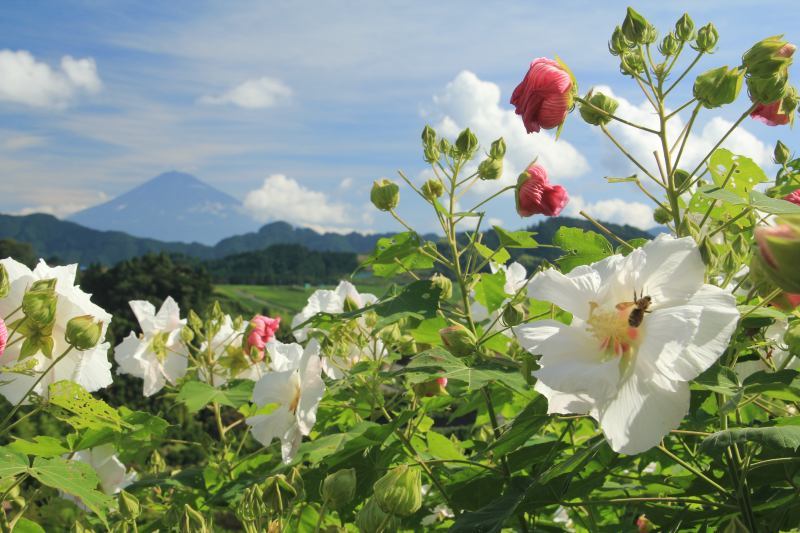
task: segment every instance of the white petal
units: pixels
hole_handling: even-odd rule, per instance
[[[698,372],[690,377],[684,377],[692,371],[692,362],[688,356],[686,351],[693,338],[697,333],[701,318],[702,308],[695,305],[683,305],[661,309],[657,309],[650,314],[646,314],[642,324],[638,330],[642,337],[642,343],[639,348],[635,365],[645,362],[671,380],[687,381],[697,376]]]
[[[148,343],[137,336],[134,332],[130,332],[114,350],[114,355],[115,359],[118,364],[118,373],[127,374],[140,378],[144,377],[144,365],[141,356],[147,349]]]
[[[527,280],[527,273],[525,267],[517,262],[512,262],[509,266],[504,268],[506,276],[506,282],[504,288],[504,292],[510,296],[513,296],[524,285]]]
[[[252,427],[251,433],[254,438],[264,446],[268,446],[274,438],[282,438],[295,423],[294,415],[285,406],[281,406],[271,413],[267,415],[257,415],[246,419],[246,423]]]
[[[657,309],[661,305],[685,301],[697,291],[704,283],[705,267],[702,261],[698,247],[691,237],[675,239],[668,235],[663,234],[657,238],[643,246],[641,250],[646,256],[646,261],[637,271],[636,290],[645,293],[653,298],[653,307]]]
[[[321,362],[318,354],[319,346],[313,346],[310,344],[306,351],[308,355],[304,357],[304,363],[301,367],[301,387],[302,391],[300,400],[297,411],[297,419],[300,430],[303,435],[308,435],[316,421],[316,414],[319,404],[325,392],[325,385],[321,378]],[[316,344],[316,339],[311,341]]]
[[[261,377],[254,387],[252,398],[253,402],[260,406],[264,406],[272,403],[285,404],[290,403],[294,395],[295,389],[294,381],[299,381],[299,375],[293,370],[278,372],[268,372]]]
[[[300,365],[303,354],[303,350],[302,346],[296,343],[290,343],[286,344],[272,339],[266,346],[266,350],[270,357],[270,366],[272,370],[282,372],[297,369]]]
[[[589,414],[597,401],[585,394],[575,394],[567,393],[555,390],[549,387],[540,380],[535,383],[534,389],[548,399],[548,414],[558,413],[559,414]]]
[[[176,384],[178,380],[186,374],[188,363],[188,359],[187,355],[180,353],[169,352],[164,362],[163,369],[164,376],[172,385]]]
[[[616,396],[600,408],[599,424],[611,446],[616,452],[632,455],[643,452],[659,444],[663,437],[678,426],[688,411],[690,397],[688,384],[684,382],[675,382],[675,390],[665,389],[647,375],[646,369],[635,371],[623,382]]]
[[[290,464],[297,452],[302,441],[302,436],[298,427],[294,425],[289,427],[285,433],[281,437],[281,445],[282,459],[285,464]]]
[[[72,366],[71,375],[71,380],[79,384],[89,392],[93,392],[110,385],[113,380],[111,372],[112,365],[108,359],[108,351],[110,347],[109,343],[103,343],[90,350],[80,352],[77,361],[67,357],[56,366],[64,364]]]
[[[566,311],[584,320],[588,318],[590,309],[589,301],[597,301],[597,295],[602,283],[599,273],[587,266],[579,266],[566,275],[552,269],[536,274],[528,285],[528,295],[532,298],[551,302]]]
[[[139,324],[142,331],[146,336],[155,331],[155,308],[153,304],[147,301],[139,300],[129,301],[129,304]]]
[[[180,310],[178,305],[170,295],[164,301],[158,312],[154,318],[154,323],[156,328],[161,331],[171,331],[184,325],[185,321],[181,321],[180,316]]]

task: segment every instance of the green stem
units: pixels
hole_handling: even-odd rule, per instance
[[[322,506],[320,510],[318,518],[315,529],[315,533],[319,533],[322,524],[326,513],[327,511],[327,501],[325,501]]]
[[[726,489],[710,478],[679,457],[675,455],[662,445],[658,445],[658,449],[677,463],[688,470],[693,474],[706,482],[717,490],[723,495],[727,495],[729,493]]]
[[[608,130],[605,125],[601,125],[600,127],[603,132],[622,153],[643,172],[649,177],[656,183],[663,187],[665,186],[624,148]]]
[[[586,212],[582,210],[578,213],[585,218],[594,225],[602,232],[618,242],[619,243],[624,246],[633,251],[634,247],[616,235],[610,230],[586,213]]]
[[[698,62],[702,56],[704,52],[700,51],[696,57],[680,76],[664,91],[662,97],[665,98],[680,82]]]
[[[606,111],[592,104],[588,101],[580,97],[576,97],[574,100],[609,118],[634,128],[654,134],[658,133],[656,130],[630,122]]]

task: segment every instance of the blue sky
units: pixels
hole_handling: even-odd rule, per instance
[[[499,134],[509,139],[509,169],[514,172],[537,155],[550,166],[551,177],[571,191],[573,213],[579,206],[603,218],[649,226],[648,209],[635,189],[604,183],[603,176],[631,174],[629,166],[601,135],[572,114],[557,144],[549,133],[526,137],[507,100],[534,57],[559,55],[574,71],[583,94],[594,85],[606,86],[624,101],[619,113],[647,118],[638,87],[618,73],[617,62],[605,48],[611,29],[624,18],[626,2],[381,2],[223,2],[43,1],[5,0],[0,25],[0,211],[16,213],[41,210],[63,215],[115,196],[166,170],[184,170],[246,202],[256,224],[278,218],[319,228],[385,231],[396,227],[392,219],[367,207],[372,180],[393,176],[400,167],[419,180],[425,176],[418,136],[426,121],[449,133],[471,125],[486,146]],[[664,33],[687,10],[698,26],[713,20],[721,35],[718,53],[703,59],[695,73],[725,64],[737,65],[742,52],[760,38],[779,33],[800,43],[800,8],[765,9],[760,1],[646,2],[634,6]],[[770,128],[749,120],[731,146],[766,165],[777,138],[800,151],[800,135],[787,127]],[[732,107],[701,114],[695,143],[698,155],[748,104],[744,93]],[[401,213],[424,229],[432,229],[432,219],[408,189],[402,190]],[[523,226],[509,195],[496,200],[487,212],[510,229]],[[648,144],[640,135],[615,132],[635,150],[647,154]],[[464,199],[464,208],[501,185],[493,184]],[[675,95],[674,108],[686,101],[686,92]],[[250,194],[266,186],[268,194]]]

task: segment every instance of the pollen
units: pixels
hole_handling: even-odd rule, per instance
[[[638,343],[639,330],[629,325],[628,321],[632,306],[618,305],[609,310],[602,308],[595,302],[590,302],[590,314],[587,324],[587,329],[599,342],[600,350],[609,356],[623,357],[629,355]]]

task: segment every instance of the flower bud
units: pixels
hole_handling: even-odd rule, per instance
[[[681,169],[676,169],[673,173],[673,182],[676,188],[680,190],[687,186],[689,182],[690,176],[688,171]]]
[[[195,334],[192,328],[189,325],[182,327],[180,335],[182,341],[187,344],[191,342],[195,338]]]
[[[399,186],[386,178],[382,178],[374,182],[370,197],[373,204],[377,208],[382,211],[389,211],[395,208],[399,202]]]
[[[356,518],[356,525],[361,533],[385,533],[397,531],[400,525],[400,520],[396,517],[388,514],[383,511],[376,502],[376,498],[372,497],[366,501],[360,510]]]
[[[779,219],[779,225],[772,227],[761,226],[756,228],[755,235],[758,251],[753,260],[759,263],[767,277],[778,287],[790,293],[800,293],[800,250],[800,215],[793,215]]]
[[[698,76],[695,81],[693,91],[694,97],[705,107],[709,109],[732,103],[737,98],[741,88],[745,73],[737,68],[729,69],[725,66],[710,70]]]
[[[686,42],[691,40],[695,37],[694,24],[688,13],[684,13],[680,19],[676,23],[674,33],[675,37],[681,42]]]
[[[446,387],[449,380],[445,377],[439,377],[437,379],[422,383],[415,384],[413,388],[414,392],[419,396],[430,397],[447,394]]]
[[[618,101],[611,97],[599,92],[595,93],[590,92],[584,98],[589,105],[581,103],[579,109],[580,114],[584,121],[592,125],[598,126],[607,124],[611,120],[611,116],[615,113],[619,105]]]
[[[452,281],[447,277],[441,274],[437,273],[431,277],[431,281],[433,282],[433,286],[440,289],[440,300],[448,300],[452,297],[453,287]]]
[[[23,297],[22,304],[22,309],[25,316],[40,326],[47,326],[52,324],[55,320],[57,298],[54,287],[37,283],[33,284]]]
[[[132,494],[122,489],[117,495],[118,504],[120,515],[127,520],[136,520],[140,515],[140,504],[137,498]]]
[[[4,265],[0,264],[0,299],[4,298],[8,295],[10,288],[10,284],[8,274],[6,269]]]
[[[332,474],[327,475],[320,488],[320,493],[324,502],[332,509],[339,510],[352,501],[355,495],[356,487],[356,472],[354,468],[340,470]]]
[[[553,185],[549,182],[545,168],[534,163],[529,166],[525,171],[519,175],[515,191],[515,201],[517,213],[524,218],[536,214],[542,214],[548,216],[557,216],[570,200],[566,189],[559,185]]]
[[[506,153],[506,144],[503,138],[501,137],[492,142],[489,154],[490,158],[503,158]]]
[[[95,321],[91,315],[82,315],[69,320],[66,326],[65,340],[71,346],[80,351],[88,350],[95,347],[99,341],[102,333],[102,321]]]
[[[608,45],[609,52],[613,55],[616,56],[622,55],[625,51],[629,50],[633,46],[631,42],[627,40],[619,25],[614,30]]]
[[[680,43],[678,39],[672,33],[668,33],[662,40],[657,49],[666,57],[670,57],[676,54],[680,48]]]
[[[656,223],[662,225],[667,223],[672,220],[672,216],[669,211],[664,208],[659,206],[654,209],[653,214],[653,218]]]
[[[647,515],[641,514],[636,520],[636,525],[638,533],[649,533],[653,530],[654,524],[645,516]]]
[[[297,496],[297,491],[295,487],[291,485],[283,474],[267,477],[264,483],[263,492],[263,502],[267,509],[281,515],[291,499]]]
[[[754,110],[750,113],[750,117],[755,119],[769,126],[775,126],[788,124],[792,125],[794,120],[794,112],[798,104],[798,95],[795,88],[787,85],[784,96],[780,99],[768,104],[761,103],[756,106]]]
[[[503,158],[497,158],[489,157],[481,162],[478,167],[478,175],[481,180],[488,181],[499,179],[502,175],[503,171]]]
[[[757,77],[765,77],[777,74],[785,74],[792,61],[792,57],[796,49],[794,45],[782,39],[782,36],[772,36],[758,42],[745,53],[742,58],[742,64],[747,70],[748,76]]]
[[[384,512],[399,516],[409,516],[419,510],[422,504],[421,485],[421,475],[419,469],[402,464],[389,471],[374,484],[374,498],[377,504]]]
[[[401,335],[396,344],[397,350],[401,355],[406,356],[411,356],[416,354],[418,350],[417,349],[416,341],[414,337],[410,335],[406,334],[407,335]]]
[[[432,202],[435,199],[441,197],[444,192],[444,186],[439,178],[432,178],[427,181],[423,185],[421,189],[423,194],[426,199]]]
[[[441,153],[446,155],[453,156],[453,147],[449,140],[442,138],[439,142],[438,148]]]
[[[620,69],[623,74],[631,76],[634,76],[644,72],[645,67],[644,58],[638,50],[630,50],[624,52],[621,57]]]
[[[623,34],[628,41],[635,44],[647,44],[655,41],[655,31],[651,24],[640,14],[630,7],[628,7],[626,16],[623,22],[621,29]]]
[[[774,152],[774,162],[777,164],[784,165],[790,160],[791,156],[790,150],[785,144],[778,140],[775,147]]]
[[[796,189],[782,198],[785,200],[794,204],[800,206],[800,189]]]
[[[513,304],[509,303],[503,311],[502,320],[505,325],[511,327],[518,325],[525,319],[525,306],[521,303],[517,303]]]
[[[765,104],[777,101],[783,98],[789,88],[788,76],[784,74],[775,74],[775,75],[760,77],[746,77],[749,96],[753,102]]]
[[[441,154],[439,147],[435,144],[430,144],[432,145],[425,146],[423,152],[423,160],[429,164],[433,164],[437,162],[440,158]]]
[[[185,503],[181,523],[181,530],[186,532],[199,533],[212,533],[213,529],[213,525],[208,525],[205,518],[201,513],[194,509],[189,505]]]
[[[241,520],[251,522],[266,514],[267,511],[262,501],[263,495],[262,488],[258,485],[253,485],[244,489],[243,495],[239,505],[236,510],[236,516]]]
[[[436,145],[436,134],[435,130],[428,125],[426,125],[423,130],[421,136],[423,146]]]
[[[455,146],[459,154],[467,158],[471,157],[478,148],[478,138],[467,128],[461,132],[455,142]]]
[[[718,33],[715,27],[712,23],[709,23],[699,29],[693,47],[697,51],[705,53],[712,53],[715,48],[718,41]]]
[[[477,340],[472,332],[464,326],[458,324],[444,328],[439,331],[440,336],[445,347],[450,353],[457,357],[463,357],[469,355],[474,352],[477,344]]]

